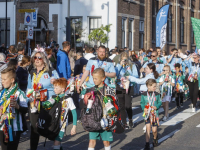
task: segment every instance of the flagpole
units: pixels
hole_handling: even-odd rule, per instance
[[[176,1],[176,49],[177,47],[177,0]]]

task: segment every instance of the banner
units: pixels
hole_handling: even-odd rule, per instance
[[[161,49],[161,51],[164,46],[165,46],[166,42],[166,34],[167,24],[168,12],[169,8],[169,4],[166,5],[162,6],[164,7],[161,7],[157,14],[156,21],[156,47],[160,47]]]
[[[33,27],[32,26],[28,26],[28,37],[27,35],[28,39],[33,39]]]
[[[198,49],[199,51],[200,47],[200,19],[198,19],[191,17],[191,20],[194,33],[196,45],[196,49]]]
[[[37,27],[37,9],[35,9],[35,12],[32,12],[32,25],[33,27]]]

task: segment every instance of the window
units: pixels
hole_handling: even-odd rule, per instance
[[[155,41],[156,41],[156,16],[158,12],[159,8],[159,1],[155,0],[153,0],[152,7],[152,40]]]
[[[125,43],[126,39],[126,32],[125,34],[126,28],[126,18],[122,18],[122,30],[121,28],[122,32],[122,47],[123,49],[126,45],[126,41]]]
[[[143,48],[144,42],[144,21],[140,21],[140,25],[139,38],[139,47],[140,49]]]
[[[132,50],[133,48],[133,19],[129,19],[129,49]]]
[[[191,24],[191,44],[194,44],[195,39],[194,34],[193,27],[192,26],[192,22]],[[192,10],[191,15],[191,17],[194,17],[194,12]]]
[[[184,43],[184,15],[183,12],[184,14],[184,10],[182,7],[180,10],[180,43]]]
[[[89,18],[89,33],[93,32],[91,31],[93,30],[101,27],[102,23],[101,22],[101,17],[93,17]]]
[[[5,43],[5,34],[6,32],[5,33],[6,29],[5,27],[6,19],[0,19],[0,44]],[[10,44],[10,19],[7,19],[7,46],[11,45]]]
[[[168,19],[167,32],[168,30],[167,35],[167,40],[168,42],[172,42],[172,6],[170,6],[168,13]]]
[[[72,47],[75,47],[74,43],[79,39],[81,38],[83,30],[82,29],[82,17],[72,17],[74,16],[70,17],[71,21],[70,24],[71,22],[71,39]]]

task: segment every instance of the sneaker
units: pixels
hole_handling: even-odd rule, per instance
[[[196,109],[194,108],[192,108],[192,112],[196,112]]]
[[[183,108],[183,103],[182,104],[181,102],[180,107]]]
[[[131,128],[135,127],[134,126],[132,119],[130,119],[129,122],[129,127]]]
[[[147,144],[146,142],[144,150],[150,150],[150,146],[148,142]]]
[[[129,127],[126,123],[124,126],[125,131],[126,130],[130,128]]]
[[[162,120],[163,121],[167,121],[167,119],[168,119],[165,115]]]
[[[153,147],[157,147],[158,145],[158,136],[157,138],[153,140]]]

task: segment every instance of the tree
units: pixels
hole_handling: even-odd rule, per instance
[[[110,30],[110,26],[113,24],[108,24],[110,25],[103,26],[103,25],[99,28],[95,29],[90,33],[88,37],[89,41],[94,41],[96,45],[97,43],[97,46],[99,42],[105,44],[107,41],[108,43],[109,37],[107,35],[108,32],[109,34]]]

